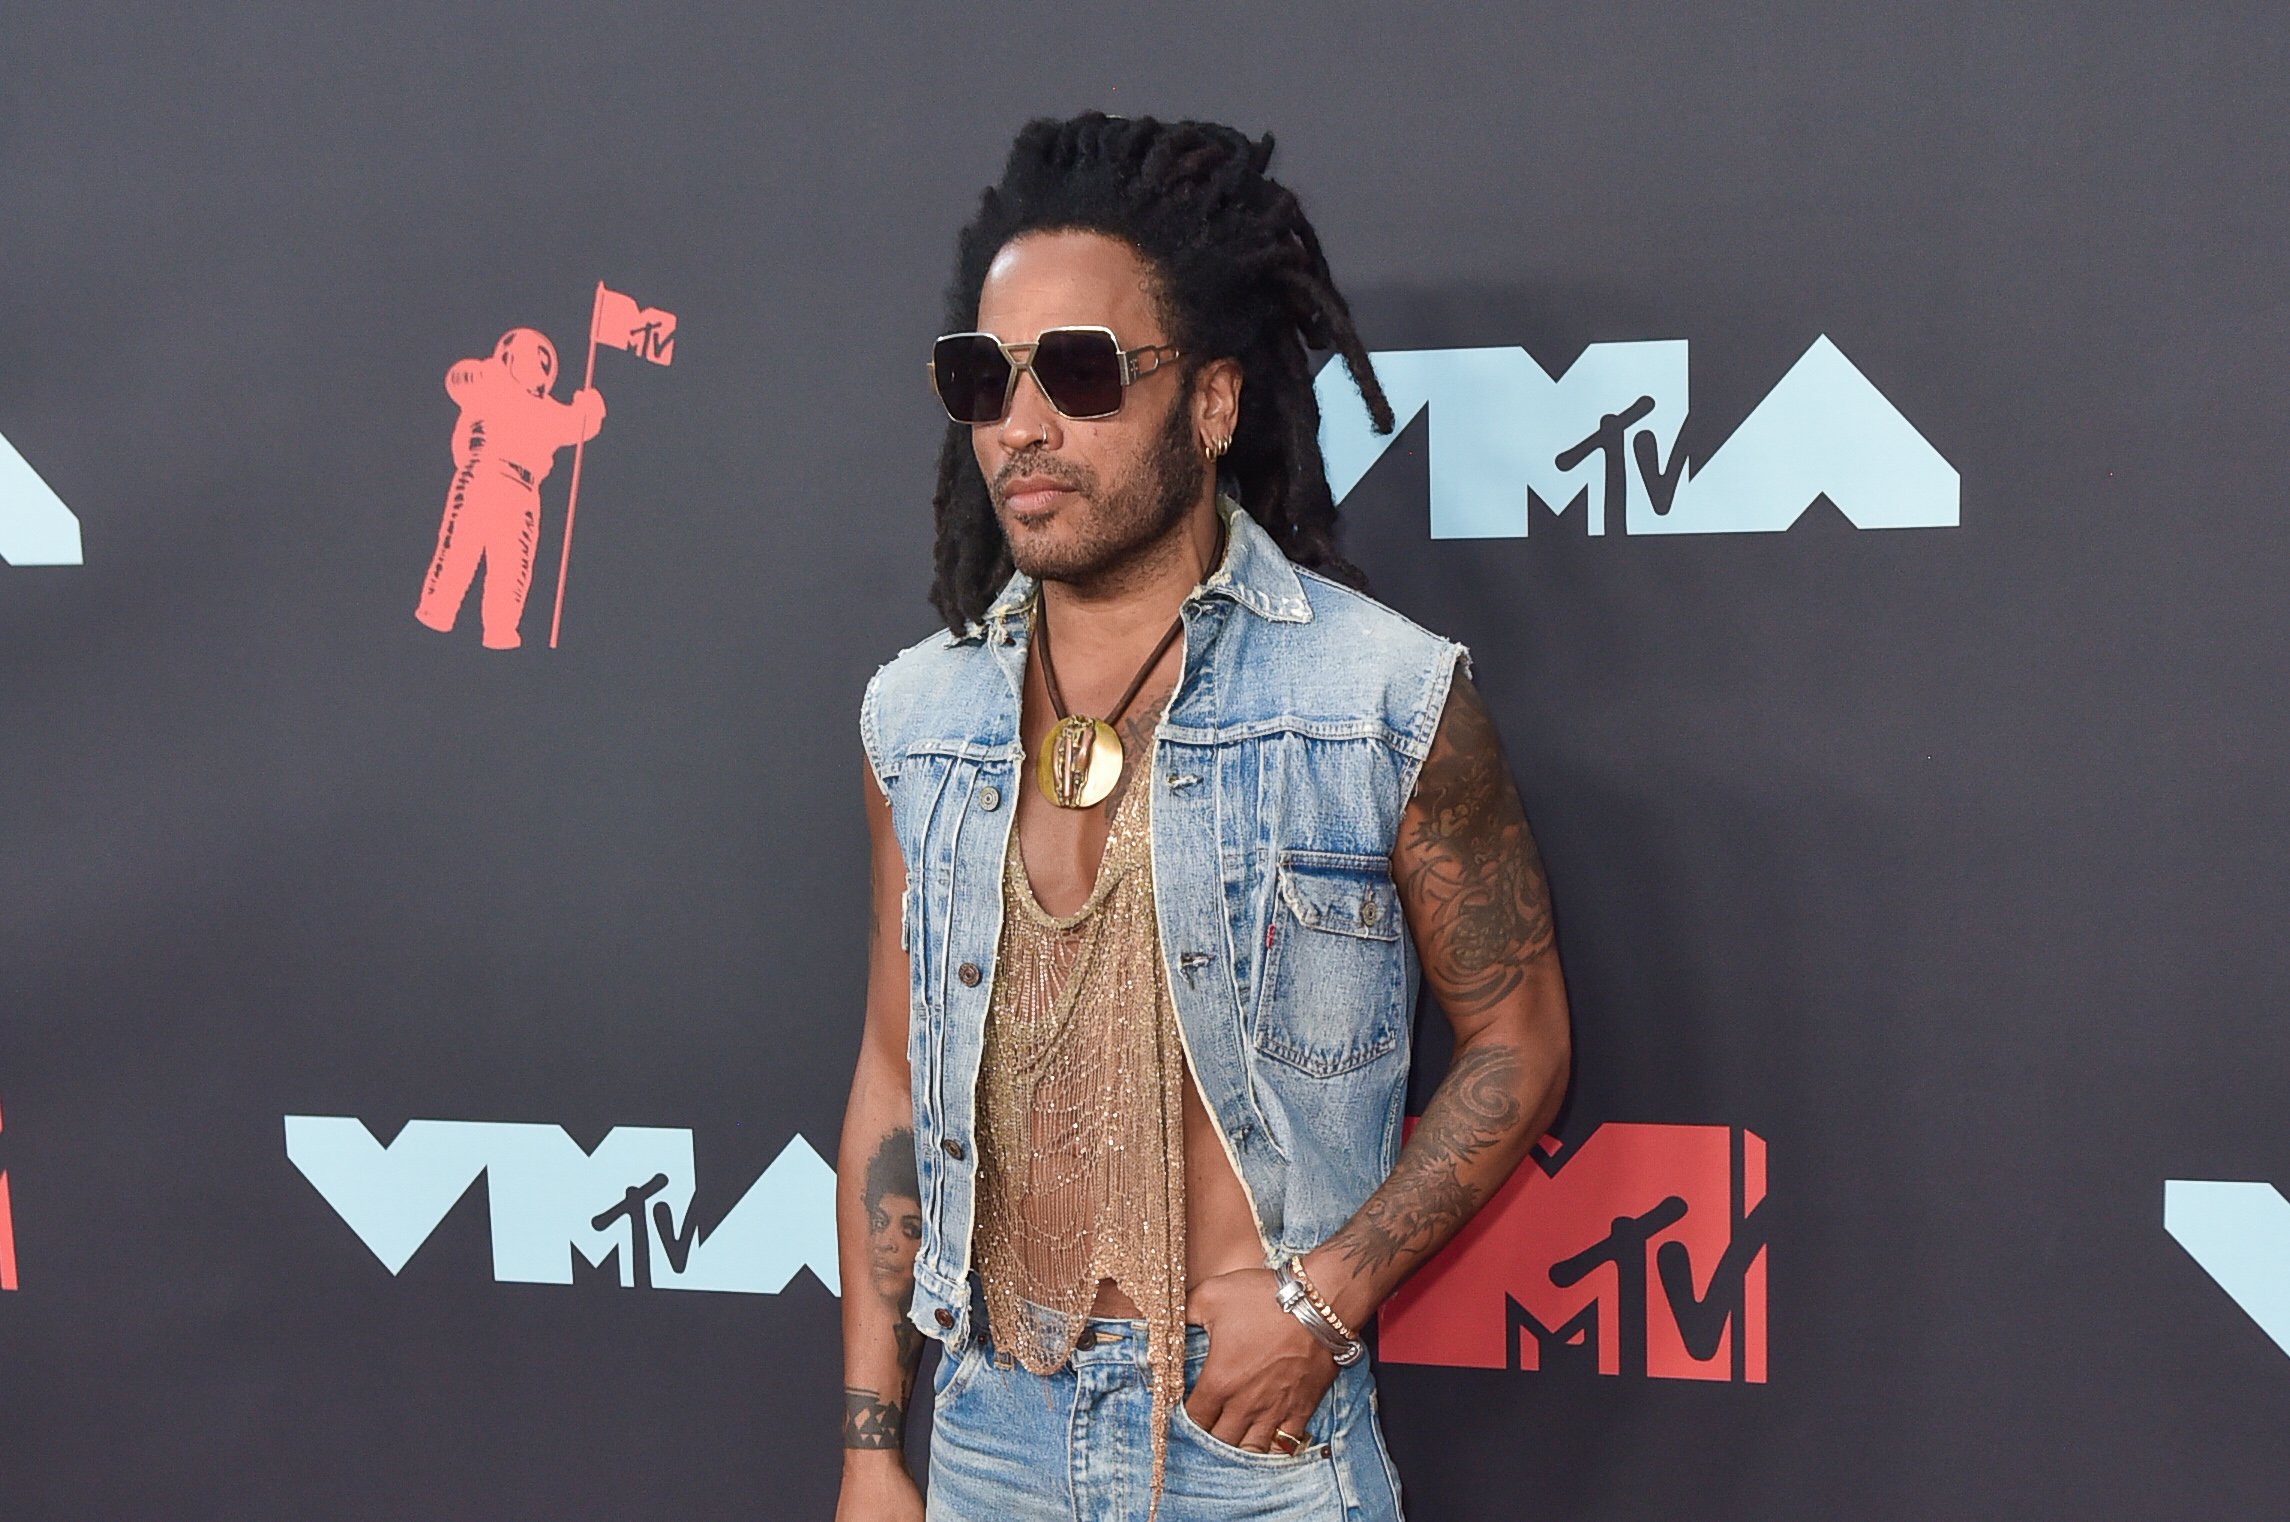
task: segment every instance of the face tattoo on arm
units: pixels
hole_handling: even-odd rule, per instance
[[[868,1222],[870,1290],[894,1311],[898,1363],[906,1375],[908,1388],[888,1393],[846,1386],[843,1447],[903,1449],[906,1407],[923,1337],[907,1318],[913,1291],[913,1264],[921,1233],[920,1194],[911,1129],[900,1127],[888,1133],[869,1162],[863,1196]]]

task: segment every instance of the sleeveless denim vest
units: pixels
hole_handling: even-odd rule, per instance
[[[1164,965],[1190,1066],[1251,1205],[1267,1261],[1315,1246],[1344,1224],[1388,1173],[1398,1154],[1418,970],[1389,868],[1399,823],[1464,651],[1363,595],[1292,565],[1255,521],[1224,497],[1228,545],[1221,565],[1183,605],[1183,674],[1133,785],[1153,787],[1151,850]],[[959,1348],[969,1337],[976,1083],[1001,924],[1001,876],[1020,787],[1035,785],[1019,732],[1032,582],[1019,575],[963,634],[938,633],[901,653],[870,680],[860,711],[865,752],[888,800],[908,879],[900,933],[912,967],[908,1045],[923,1231],[910,1318],[921,1331]]]

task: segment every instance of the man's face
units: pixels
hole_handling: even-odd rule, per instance
[[[1120,410],[1107,419],[1075,420],[1058,415],[1031,374],[1021,377],[1004,419],[972,428],[974,449],[1017,568],[1038,580],[1089,581],[1104,576],[1171,532],[1200,499],[1206,483],[1181,363],[1168,363],[1124,390]],[[1032,342],[1044,329],[1066,326],[1110,327],[1123,350],[1170,342],[1151,295],[1151,271],[1138,254],[1120,241],[1094,232],[1028,233],[1005,246],[991,264],[982,289],[976,326],[1008,343]]]

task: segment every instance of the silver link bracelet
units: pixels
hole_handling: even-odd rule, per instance
[[[1286,1262],[1273,1265],[1276,1281],[1276,1298],[1280,1306],[1299,1321],[1330,1354],[1340,1368],[1357,1362],[1367,1352],[1363,1341],[1342,1336],[1311,1302],[1303,1285]]]

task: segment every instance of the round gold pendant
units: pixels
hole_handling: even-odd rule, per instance
[[[1073,809],[1092,807],[1110,795],[1123,772],[1124,756],[1116,730],[1103,721],[1072,714],[1056,723],[1042,741],[1037,753],[1037,782],[1044,795],[1056,806]]]

